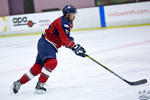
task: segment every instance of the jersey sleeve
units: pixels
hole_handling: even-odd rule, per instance
[[[61,19],[59,19],[57,23],[57,28],[59,33],[59,37],[62,43],[62,45],[68,47],[68,48],[72,48],[75,44],[75,43],[72,38],[71,36],[70,38],[70,26],[61,22]]]

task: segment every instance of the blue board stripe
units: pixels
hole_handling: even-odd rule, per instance
[[[105,15],[104,10],[104,6],[100,6],[99,9],[100,17],[101,23],[101,27],[106,27]]]

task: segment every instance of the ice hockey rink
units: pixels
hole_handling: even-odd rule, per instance
[[[79,31],[75,32],[71,32],[72,36],[75,38],[75,42],[81,44],[86,50],[88,54],[121,76],[130,81],[134,81],[139,80],[144,78],[148,79],[148,83],[143,85],[135,86],[131,86],[127,84],[106,70],[89,59],[76,56],[72,51],[64,47],[59,49],[59,52],[57,53],[58,65],[56,69],[54,70],[46,84],[47,89],[47,93],[40,95],[34,94],[34,90],[36,83],[38,80],[38,76],[33,79],[28,83],[22,86],[18,94],[14,95],[10,93],[10,87],[14,81],[18,79],[34,64],[37,52],[37,42],[41,35],[24,36],[14,37],[0,38],[0,96],[0,100],[140,100],[139,97],[144,94],[148,95],[147,91],[150,91],[150,26],[139,26],[141,27],[120,28],[100,30]],[[147,100],[146,98],[142,100]]]

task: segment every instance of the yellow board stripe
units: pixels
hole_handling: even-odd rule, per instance
[[[80,29],[76,29],[71,31],[83,31],[90,30],[94,30],[107,29],[120,28],[125,28],[132,27],[145,26],[150,26],[150,22],[149,24],[143,24],[131,25],[117,26],[105,27],[101,28],[103,27],[94,28]]]
[[[5,16],[4,15],[2,18],[5,22],[6,20]]]
[[[41,32],[37,32],[39,33],[32,33],[22,34],[18,34],[8,35],[4,35],[0,36],[0,38],[10,37],[23,36],[38,35],[43,33]]]
[[[7,27],[6,26],[3,30],[3,32],[7,31]]]
[[[143,24],[133,25],[119,26],[115,26],[102,28],[101,27],[95,28],[90,28],[80,29],[76,29],[72,30],[73,32],[76,31],[81,31],[94,30],[108,29],[119,28],[125,28],[132,27],[145,26],[150,26],[150,22],[149,24]],[[23,36],[36,35],[42,34],[42,32],[36,32],[38,33],[33,33],[21,34],[7,35],[0,36],[0,38],[9,37]]]

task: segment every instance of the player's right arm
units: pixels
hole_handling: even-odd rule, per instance
[[[56,27],[59,33],[59,37],[61,41],[63,46],[70,48],[72,48],[75,44],[75,42],[74,42],[72,37],[70,37],[70,28],[68,24],[68,27],[64,27],[64,24],[62,24],[61,19],[62,18],[58,19],[57,24],[56,22]]]
[[[70,37],[70,27],[64,27],[64,24],[61,23],[61,19],[60,22],[56,25],[59,25],[56,27],[59,27],[58,32],[59,30],[59,34],[60,40],[61,40],[63,45],[69,48],[74,51],[76,55],[83,57],[85,57],[85,54],[86,52],[83,47],[78,44],[74,44],[76,43],[74,42],[72,37]]]

